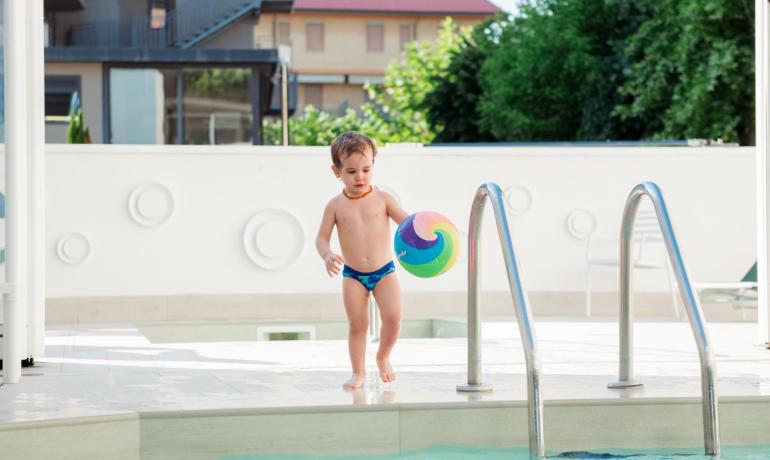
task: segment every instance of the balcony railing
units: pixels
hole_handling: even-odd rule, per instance
[[[107,21],[101,22],[94,22],[73,26],[67,33],[66,46],[82,47],[133,48],[137,47],[144,48],[163,48],[171,46],[168,37],[168,32],[167,28],[153,29],[149,27],[149,21],[142,18],[136,18],[128,22]]]
[[[158,20],[147,17],[135,17],[128,21],[106,21],[86,23],[73,26],[67,33],[66,46],[81,47],[134,47],[147,48],[188,47],[220,30],[250,10],[258,10],[262,2],[243,0],[189,0],[179,7],[167,13],[159,28]],[[256,48],[273,48],[275,44],[272,36],[261,37],[253,43]]]

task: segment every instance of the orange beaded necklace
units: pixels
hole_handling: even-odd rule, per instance
[[[352,200],[356,200],[361,199],[365,197],[373,191],[373,188],[370,184],[369,190],[358,196],[352,196],[348,195],[344,188],[342,192],[345,197]]]

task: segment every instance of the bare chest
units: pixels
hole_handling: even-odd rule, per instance
[[[339,208],[336,213],[336,223],[340,231],[348,229],[356,229],[368,226],[374,226],[387,225],[388,218],[385,203],[378,200],[368,200],[359,202],[352,201]]]

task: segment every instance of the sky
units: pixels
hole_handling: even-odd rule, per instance
[[[488,0],[492,3],[503,10],[512,13],[516,11],[516,5],[519,0]]]

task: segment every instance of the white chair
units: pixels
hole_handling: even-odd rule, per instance
[[[644,201],[637,213],[634,225],[634,233],[632,237],[632,266],[634,270],[665,270],[668,277],[674,312],[677,318],[680,316],[677,295],[676,283],[665,248],[664,241],[654,209],[643,209]],[[594,238],[592,234],[587,237],[586,254],[586,316],[591,316],[591,274],[594,267],[614,267],[619,270],[619,259],[620,243],[618,239],[610,240],[602,240]],[[603,246],[605,250],[600,255],[596,254],[598,246]]]
[[[732,307],[740,312],[742,319],[746,320],[745,313],[745,309],[756,309],[758,304],[757,292],[758,288],[757,277],[757,264],[756,261],[740,281],[716,282],[693,282],[693,286],[697,291],[701,301],[704,302],[724,303],[732,305]]]

